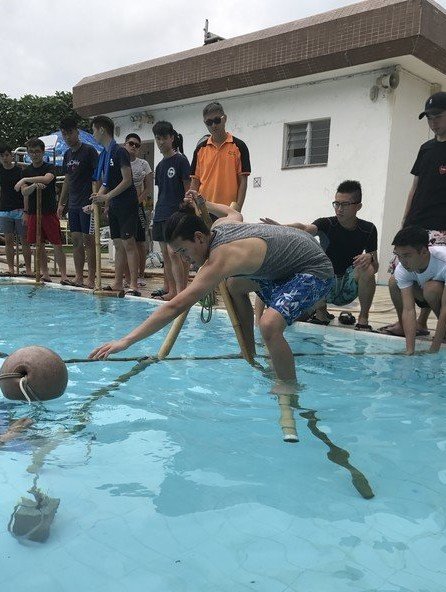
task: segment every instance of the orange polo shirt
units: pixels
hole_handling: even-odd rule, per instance
[[[214,143],[211,136],[198,144],[194,152],[191,168],[191,177],[197,179],[200,183],[198,192],[210,202],[228,205],[237,200],[240,175],[249,175],[251,171],[249,152],[246,143],[228,133],[226,139],[219,147]]]

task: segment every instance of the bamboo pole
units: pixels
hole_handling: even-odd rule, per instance
[[[233,304],[232,299],[227,288],[225,279],[218,286],[232,325],[244,359],[251,365],[255,365],[255,362],[252,353],[248,350],[242,328]],[[202,199],[197,199],[197,206],[205,223],[210,227],[212,224],[212,219],[211,219],[204,200]]]
[[[296,429],[296,423],[294,417],[293,409],[291,406],[291,395],[278,394],[278,401],[280,413],[279,423],[281,427],[283,435],[283,441],[293,443],[298,442],[297,430]]]
[[[95,240],[96,267],[95,288],[93,292],[94,295],[105,297],[116,297],[123,298],[125,294],[123,290],[102,290],[102,281],[101,277],[102,273],[101,256],[100,233],[100,221],[99,204],[95,203],[93,205],[94,226]]]
[[[19,256],[20,241],[18,233],[16,231],[15,236],[15,244],[16,252],[15,250],[16,256],[16,275],[20,275],[20,254]]]
[[[95,287],[95,291],[100,291],[102,286],[101,281],[101,275],[102,271],[101,266],[101,256],[100,233],[100,219],[99,206],[96,202],[93,206],[94,227],[95,241],[96,267]]]
[[[35,261],[35,265],[36,283],[41,283],[41,268],[42,246],[41,224],[42,216],[42,190],[39,186],[36,190],[36,238]]]
[[[190,309],[188,309],[180,314],[174,321],[162,345],[161,346],[157,355],[158,359],[162,360],[168,356],[183,326]]]

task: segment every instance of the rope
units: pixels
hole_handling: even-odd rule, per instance
[[[214,297],[213,291],[202,298],[200,302],[202,306],[200,316],[202,323],[206,324],[210,322],[212,318],[213,311]],[[206,316],[204,315],[206,311]]]
[[[34,390],[28,382],[27,374],[23,375],[22,373],[15,372],[10,373],[6,373],[0,374],[0,380],[5,379],[15,378],[19,378],[19,387],[26,401],[30,404],[34,401],[40,402],[39,398]]]

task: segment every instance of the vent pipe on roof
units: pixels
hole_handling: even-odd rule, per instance
[[[204,45],[206,45],[217,42],[223,40],[224,40],[224,38],[213,33],[209,32],[208,27],[209,23],[208,19],[205,19],[204,36]]]

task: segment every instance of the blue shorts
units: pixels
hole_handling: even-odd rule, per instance
[[[352,265],[346,271],[344,275],[335,277],[335,282],[327,297],[327,302],[336,306],[342,306],[350,303],[358,297],[358,284],[355,278],[355,271]]]
[[[294,322],[316,303],[320,300],[326,297],[332,286],[334,281],[333,277],[326,279],[320,279],[310,274],[300,274],[299,273],[284,281],[253,280],[259,284],[260,289],[257,293],[266,305],[280,313],[289,326]]]
[[[94,234],[93,218],[92,215],[83,211],[82,208],[70,208],[68,211],[68,219],[70,232],[77,232],[85,234]]]
[[[19,209],[18,210],[6,211],[0,211],[0,234],[13,234],[15,233],[20,236],[26,236],[26,228],[23,223],[23,210]]]

